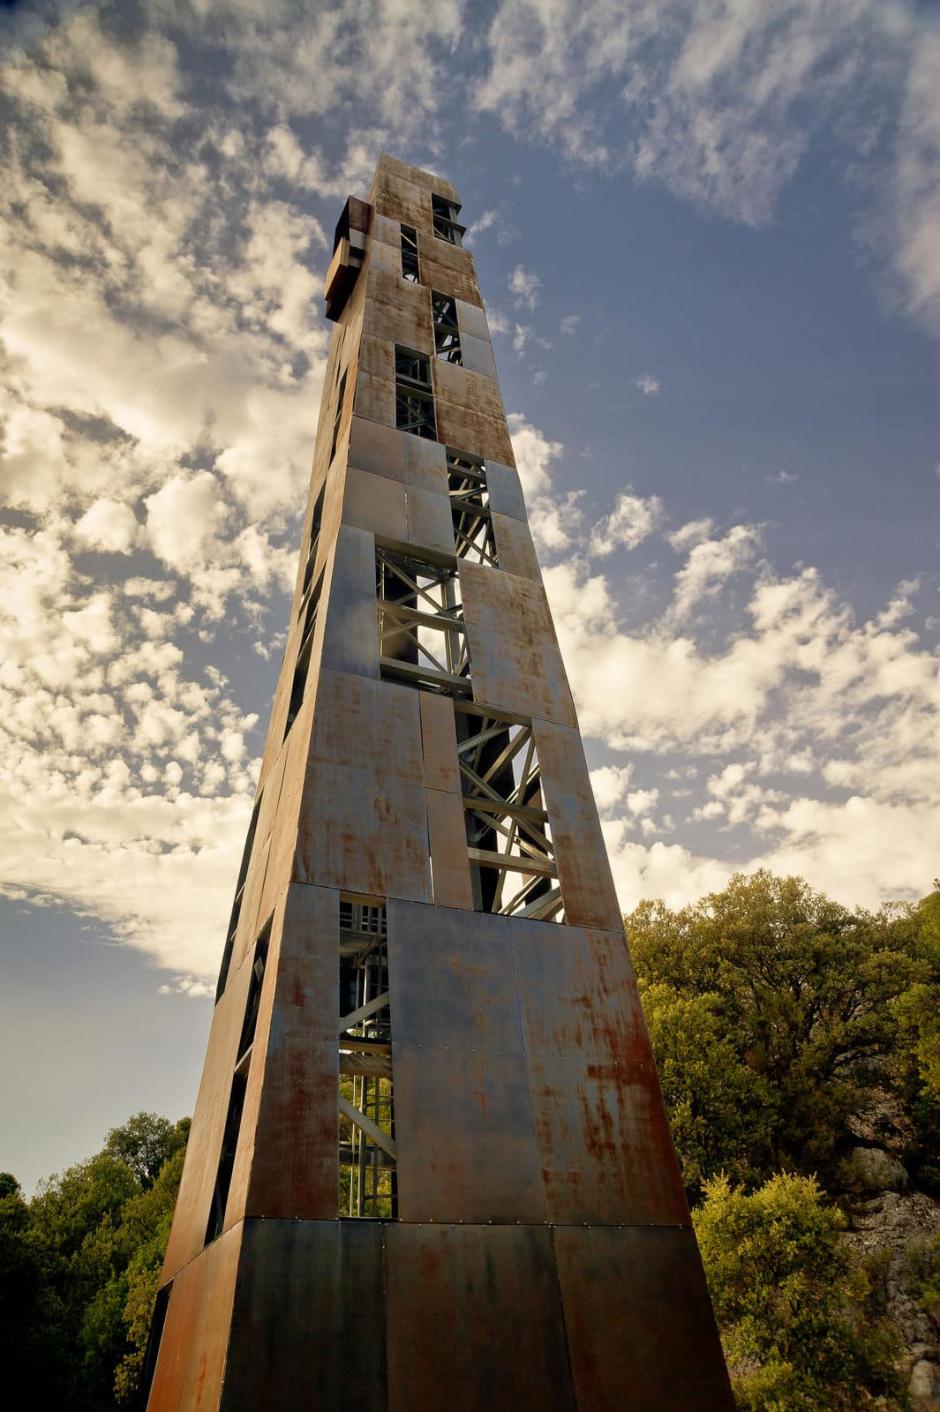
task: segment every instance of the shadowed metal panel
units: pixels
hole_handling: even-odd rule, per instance
[[[486,472],[492,512],[527,521],[524,497],[518,473],[512,466],[489,460],[486,465]]]
[[[520,1020],[512,971],[508,919],[471,912],[388,902],[388,942],[399,1189],[399,1218],[405,1221],[544,1221],[546,1217]]]
[[[450,501],[446,494],[433,493],[416,487],[407,489],[407,541],[412,545],[452,557],[454,556],[454,535]]]
[[[243,966],[230,972],[226,989],[214,1010],[206,1058],[187,1148],[171,1233],[161,1276],[161,1284],[174,1277],[181,1268],[203,1249],[221,1148],[233,1073],[242,1026],[250,978],[250,967]]]
[[[463,801],[460,795],[436,790],[427,790],[428,825],[434,902],[439,906],[473,910],[473,905]]]
[[[452,701],[445,697],[421,692],[420,709],[425,784],[430,789],[441,790],[459,795],[461,791],[457,751],[455,717]]]
[[[282,923],[277,918],[267,967],[275,973],[266,1048],[252,1058],[262,1068],[263,1082],[254,1138],[246,1210],[248,1216],[287,1216],[328,1219],[336,1216],[338,1193],[337,1130],[337,1030],[339,895],[335,890],[295,884],[288,889]],[[256,1049],[264,1036],[260,1019]]]
[[[344,523],[403,543],[407,538],[405,494],[405,486],[399,481],[351,467],[347,471],[343,513]]]
[[[514,919],[511,923],[513,961],[522,1012],[534,1112],[550,1222],[565,1223],[681,1224],[690,1219],[674,1157],[656,1072],[625,941],[621,936]]]
[[[411,688],[323,670],[318,685],[315,722],[302,802],[298,849],[305,879],[371,896],[403,896],[428,902],[431,896],[425,794],[423,778],[418,693]]]
[[[329,601],[320,610],[326,614],[323,632],[322,667],[369,677],[379,677],[379,647],[376,613],[374,536],[366,530],[343,524],[339,529],[329,589]]]
[[[572,925],[598,927],[604,930],[618,932],[622,929],[622,920],[579,732],[564,725],[540,719],[533,721],[533,732],[541,768],[542,784],[556,850],[557,863],[567,920]]]
[[[461,567],[461,583],[469,642],[474,700],[479,704],[574,726],[576,717],[544,590],[540,584],[503,572],[495,573],[486,566],[467,563]]]
[[[239,1226],[222,1235],[178,1273],[174,1281],[146,1412],[217,1412],[227,1346],[242,1230]]]
[[[735,1412],[733,1400],[692,1229],[649,1228],[559,1227],[553,1232],[569,1350],[579,1412],[717,1412]]]
[[[573,1412],[574,1407],[550,1234],[548,1228],[392,1225],[386,1228],[388,1303],[389,1412]]]
[[[232,1337],[220,1412],[372,1412],[386,1407],[385,1329],[382,1257],[382,1227],[376,1223],[253,1220],[246,1222],[233,1314]]]

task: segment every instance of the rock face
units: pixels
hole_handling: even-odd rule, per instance
[[[847,1191],[868,1193],[899,1192],[905,1191],[909,1184],[908,1174],[902,1163],[888,1152],[879,1147],[855,1146],[842,1167],[842,1178]]]
[[[901,1163],[885,1151],[872,1148],[856,1148],[845,1167],[847,1192],[844,1204],[851,1225],[843,1238],[858,1254],[874,1261],[874,1278],[882,1280],[887,1313],[895,1325],[905,1346],[904,1371],[912,1412],[940,1412],[940,1312],[925,1309],[917,1284],[933,1241],[940,1233],[940,1203],[924,1193],[907,1190],[907,1174]]]

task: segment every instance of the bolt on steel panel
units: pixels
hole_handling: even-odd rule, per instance
[[[307,767],[299,830],[299,869],[303,879],[369,896],[403,896],[425,901],[431,900],[426,813],[421,746],[419,693],[405,686],[323,670],[319,679],[313,737]]]
[[[437,1226],[397,1224],[386,1227],[388,1387],[388,1412],[553,1412],[575,1412],[550,1232],[547,1227],[450,1225]]]
[[[461,586],[470,647],[474,700],[482,705],[574,726],[576,717],[543,585],[505,572],[495,573],[484,565],[466,563],[461,566]]]
[[[492,346],[488,339],[482,339],[460,333],[460,343],[462,358],[462,365],[467,371],[490,379],[495,382],[498,376]]]
[[[262,924],[267,920],[288,883],[301,871],[298,834],[301,802],[311,737],[318,676],[308,683],[306,699],[292,725],[284,744],[285,760],[283,782],[271,834],[271,845],[259,911]],[[311,663],[311,674],[315,667],[316,643]]]
[[[461,795],[461,787],[458,763],[455,717],[453,702],[446,697],[424,692],[420,696],[420,713],[425,784],[428,788]]]
[[[541,771],[544,795],[550,819],[567,922],[620,933],[623,924],[579,733],[576,728],[537,718],[532,725]]]
[[[491,517],[500,567],[509,573],[541,583],[542,577],[532,537],[526,521],[492,511]]]
[[[434,903],[439,906],[473,910],[473,902],[463,802],[458,794],[429,789],[427,793],[428,825]]]
[[[445,449],[441,444],[403,432],[393,427],[354,417],[351,426],[349,454],[349,465],[399,482],[433,491],[446,496],[447,484]]]
[[[443,359],[436,359],[434,363],[434,373],[436,404],[438,408],[452,404],[460,408],[470,410],[488,419],[499,420],[505,417],[499,386],[492,377],[470,370],[467,365],[452,364]]]
[[[356,378],[354,410],[357,417],[377,422],[390,427],[395,427],[395,398],[393,381],[361,370]]]
[[[336,1216],[338,1195],[337,1110],[338,1045],[337,1032],[339,894],[333,890],[294,883],[288,890],[282,915],[274,920],[267,969],[273,982],[265,998],[266,1015],[260,1017],[251,1070],[259,1063],[263,1082],[250,1151],[250,1174],[244,1210],[248,1216],[330,1219]]]
[[[245,1225],[233,1311],[232,1332],[220,1412],[348,1412],[375,1412],[386,1407],[386,1369],[382,1226],[375,1222],[248,1220]]]
[[[172,1288],[146,1412],[217,1412],[224,1368],[241,1239],[240,1226],[224,1233],[176,1275]]]
[[[467,250],[457,250],[457,255],[463,258],[455,259],[450,253],[456,249],[443,240],[434,237],[426,226],[419,226],[419,256],[422,282],[430,288],[446,293],[466,303],[482,307],[482,301],[472,260]],[[410,221],[414,226],[419,223]]]
[[[457,319],[461,337],[468,336],[490,342],[490,333],[485,313],[481,306],[457,299]]]
[[[485,464],[491,511],[527,522],[527,512],[520,479],[514,464],[508,465],[490,460]]]
[[[542,1222],[546,1214],[518,1004],[513,977],[507,918],[471,912],[388,901],[388,945],[400,1217],[401,1221]]]
[[[321,606],[319,616],[323,623],[322,669],[377,678],[379,674],[379,647],[376,611],[374,536],[369,531],[342,524],[338,532],[331,576]]]
[[[733,1412],[735,1408],[693,1231],[666,1227],[558,1227],[553,1232],[570,1358],[579,1412]]]
[[[351,467],[346,471],[343,523],[393,540],[407,542],[406,490],[402,482]]]
[[[621,934],[584,931],[570,926],[513,919],[510,925],[513,961],[523,1021],[532,1098],[549,1221],[563,1223],[678,1225],[689,1221],[688,1207],[675,1161],[658,1079],[626,943]]]
[[[410,545],[429,550],[438,555],[454,558],[454,535],[452,513],[449,499],[446,495],[410,487],[406,490],[407,508],[407,540]]]
[[[244,966],[229,974],[226,989],[214,1009],[205,1062],[192,1122],[173,1222],[161,1276],[161,1284],[172,1278],[203,1249],[221,1148],[233,1073],[242,1026],[250,978],[250,968]]]

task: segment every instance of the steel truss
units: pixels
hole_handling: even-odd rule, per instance
[[[498,557],[490,510],[489,494],[484,460],[470,454],[446,448],[448,487],[452,512],[457,557],[498,568]]]
[[[421,688],[453,696],[470,694],[470,662],[457,569],[377,547],[376,552],[377,603],[381,675],[399,678]]]
[[[540,771],[531,720],[497,714],[465,702],[457,702],[458,757],[475,900],[479,910],[533,919],[564,921],[564,910],[548,816],[544,806]]]
[[[391,1041],[385,905],[343,899],[340,904],[340,983],[338,1031],[339,1052],[338,1131],[340,1184],[339,1201],[341,1215],[355,1217],[395,1217],[397,1200]]]

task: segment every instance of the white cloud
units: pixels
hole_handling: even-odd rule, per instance
[[[657,395],[661,390],[661,383],[659,379],[648,373],[645,373],[634,379],[634,385],[645,395]]]
[[[705,539],[695,544],[691,549],[686,563],[676,576],[672,613],[677,620],[684,619],[704,596],[714,596],[728,580],[751,563],[760,544],[760,528],[752,525],[737,525],[720,539]]]
[[[595,769],[590,772],[591,783],[597,805],[600,810],[608,810],[623,799],[633,774],[633,766],[628,764],[624,766],[606,766]]]
[[[595,556],[607,556],[620,546],[630,550],[636,548],[658,528],[662,521],[664,512],[661,499],[657,496],[643,497],[628,490],[619,494],[612,512],[593,527],[590,540],[590,553]]]
[[[911,313],[940,328],[940,185],[937,156],[940,121],[940,34],[931,13],[899,0],[786,0],[774,7],[745,0],[734,5],[638,0],[613,6],[606,0],[501,0],[488,30],[489,70],[473,94],[478,108],[493,112],[515,136],[553,144],[569,159],[614,177],[629,165],[640,179],[658,180],[679,196],[749,225],[765,224],[817,135],[829,140],[833,125],[850,148],[845,164],[855,184],[867,180],[872,204],[883,203],[879,237],[903,285],[903,299]]]
[[[582,316],[576,312],[562,317],[560,324],[560,330],[563,335],[569,336],[576,333]]]
[[[135,515],[129,506],[113,500],[101,499],[95,501],[76,523],[75,532],[78,539],[86,548],[125,554],[130,553],[138,540],[139,528]]]
[[[525,269],[521,264],[514,268],[509,278],[508,284],[515,303],[519,306],[532,310],[536,307],[541,286],[541,281],[538,275]]]
[[[713,528],[713,521],[709,518],[700,518],[686,523],[678,529],[667,536],[668,541],[672,548],[678,552],[683,552],[706,539],[711,535]]]

